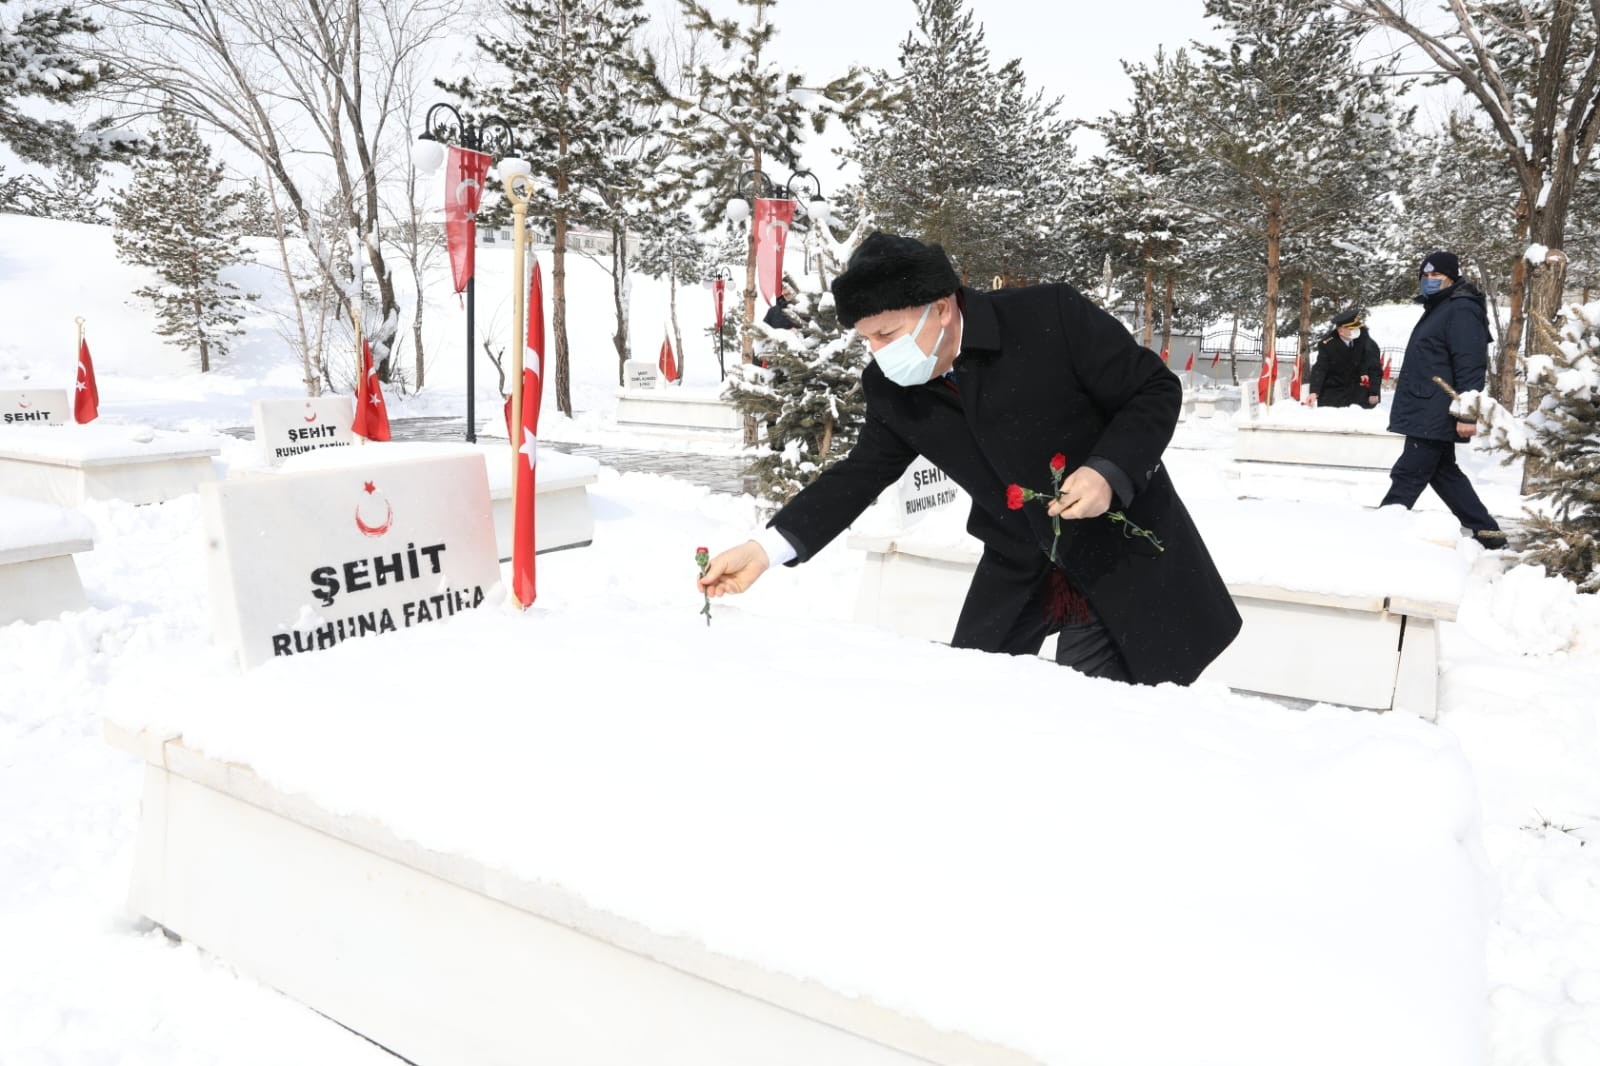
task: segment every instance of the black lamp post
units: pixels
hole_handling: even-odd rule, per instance
[[[514,132],[506,121],[496,116],[486,116],[474,121],[464,118],[454,106],[448,103],[437,103],[426,112],[423,131],[418,136],[419,148],[425,143],[435,146],[451,144],[495,157],[502,156],[511,146]],[[467,279],[465,291],[466,325],[466,441],[475,443],[475,364],[474,341],[475,309],[475,274]],[[443,162],[443,151],[429,153],[433,165],[424,167],[423,151],[418,151],[419,169],[432,170]]]

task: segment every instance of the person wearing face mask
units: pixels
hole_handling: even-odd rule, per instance
[[[1505,537],[1456,461],[1456,446],[1477,434],[1477,422],[1457,420],[1450,412],[1451,396],[1433,380],[1437,376],[1458,393],[1484,388],[1487,366],[1488,329],[1484,295],[1469,282],[1461,280],[1458,257],[1446,250],[1426,254],[1418,271],[1423,312],[1409,339],[1396,385],[1388,429],[1406,437],[1402,454],[1391,470],[1391,487],[1379,506],[1397,504],[1411,509],[1424,489],[1431,486],[1471,536],[1486,547],[1504,547]]]
[[[1047,635],[1057,632],[1056,660],[1086,674],[1138,683],[1191,682],[1238,634],[1241,619],[1161,460],[1179,418],[1182,386],[1158,356],[1137,344],[1121,324],[1068,285],[1054,284],[981,292],[963,287],[941,246],[877,232],[866,239],[831,286],[840,321],[865,339],[874,356],[861,375],[867,415],[854,448],[784,506],[757,537],[713,557],[700,585],[711,597],[744,591],[772,565],[804,562],[826,547],[922,454],[965,490],[973,501],[967,528],[984,546],[951,642],[953,646],[1009,654],[1038,654]],[[1060,494],[1047,505],[1008,506],[1008,486],[1049,487],[1052,457],[1068,459]],[[1113,509],[1160,539],[1160,550],[1105,516]],[[1053,514],[1064,519],[1055,563],[1050,562]]]
[[[1361,309],[1351,308],[1334,317],[1332,329],[1318,341],[1316,362],[1310,373],[1308,403],[1321,407],[1376,406],[1381,398],[1381,354],[1378,346],[1365,328]]]

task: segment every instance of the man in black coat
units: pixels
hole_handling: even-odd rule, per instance
[[[1331,407],[1359,406],[1364,408],[1378,405],[1380,400],[1382,374],[1380,349],[1366,329],[1360,309],[1352,308],[1335,317],[1332,329],[1319,340],[1317,360],[1311,371],[1309,400],[1314,406]]]
[[[1388,429],[1406,437],[1403,453],[1391,470],[1391,488],[1379,506],[1396,504],[1411,508],[1425,487],[1431,486],[1473,538],[1488,547],[1503,547],[1506,539],[1456,462],[1455,446],[1477,434],[1477,422],[1457,420],[1450,412],[1451,396],[1432,379],[1438,377],[1458,392],[1483,389],[1487,366],[1488,330],[1484,296],[1471,283],[1461,280],[1457,255],[1442,251],[1424,256],[1419,272],[1423,313],[1410,337],[1398,377]]]
[[[701,584],[712,597],[745,590],[774,562],[805,562],[843,531],[920,453],[968,492],[973,502],[967,529],[985,546],[951,642],[955,646],[1011,654],[1037,654],[1047,634],[1059,631],[1056,660],[1088,674],[1142,683],[1191,682],[1236,637],[1241,617],[1160,460],[1179,419],[1182,385],[1155,354],[1138,346],[1123,326],[1066,284],[982,292],[963,288],[941,247],[879,232],[866,239],[832,287],[840,320],[865,338],[875,357],[862,373],[867,415],[855,448],[779,511],[761,536],[714,557]],[[1008,506],[1008,485],[1050,489],[1051,459],[1059,453],[1068,463],[1060,494],[1047,505]],[[1160,548],[1106,515],[1113,508],[1160,540]],[[1050,563],[1051,514],[1064,518],[1056,564]]]

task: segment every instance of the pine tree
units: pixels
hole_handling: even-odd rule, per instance
[[[562,414],[573,414],[566,295],[567,236],[572,223],[594,216],[596,206],[637,181],[620,146],[646,132],[635,106],[641,91],[634,70],[631,41],[647,19],[638,0],[514,0],[503,7],[510,21],[509,33],[476,39],[479,50],[505,72],[504,80],[488,82],[468,78],[438,85],[468,102],[477,111],[502,117],[516,133],[515,150],[532,165],[534,198],[528,218],[549,220],[553,224],[552,317],[555,399]],[[622,207],[613,202],[611,214]]]
[[[1028,280],[1061,275],[1078,258],[1065,238],[1072,153],[1068,123],[1057,115],[1059,103],[1029,89],[1018,61],[994,69],[982,27],[966,8],[966,0],[916,0],[917,25],[900,46],[897,72],[876,71],[871,77],[884,106],[859,112],[852,125],[856,143],[848,154],[859,166],[867,206],[883,228],[942,244],[971,281],[987,286],[993,278]]]
[[[257,298],[218,276],[222,268],[249,260],[240,245],[241,233],[236,216],[242,196],[224,188],[221,163],[216,163],[194,124],[171,110],[162,114],[153,157],[135,164],[132,184],[114,207],[117,252],[124,261],[153,269],[161,282],[135,291],[154,305],[159,321],[157,332],[172,344],[197,353],[201,372],[209,372],[212,358],[226,356],[230,338],[244,332],[236,325],[243,317],[242,302]]]
[[[1528,511],[1521,561],[1536,563],[1574,582],[1582,592],[1600,593],[1600,302],[1570,307],[1553,328],[1534,318],[1540,352],[1527,360],[1528,383],[1543,395],[1538,407],[1522,420],[1487,395],[1476,391],[1458,397],[1452,409],[1458,416],[1475,418],[1488,429],[1490,445],[1507,453],[1506,460],[1525,459],[1525,494],[1547,502],[1546,512]]]
[[[757,448],[746,474],[756,479],[758,495],[779,507],[851,450],[865,416],[865,400],[859,376],[870,356],[862,339],[840,325],[831,293],[799,292],[785,311],[798,325],[791,330],[774,329],[758,322],[753,340],[766,367],[754,363],[743,364],[730,372],[727,393],[737,408],[751,418],[768,426],[766,446]]]
[[[821,133],[831,116],[849,117],[872,101],[872,93],[864,93],[855,70],[825,85],[808,86],[802,73],[784,70],[771,61],[769,46],[778,29],[770,14],[776,0],[738,0],[739,6],[751,10],[747,20],[718,18],[698,0],[678,0],[687,30],[715,40],[728,63],[699,62],[687,73],[687,91],[667,84],[653,56],[645,55],[644,72],[660,99],[674,106],[671,124],[676,184],[693,194],[711,190],[703,218],[713,226],[728,198],[741,189],[765,196],[772,194],[746,175],[755,170],[773,184],[783,179],[776,166],[799,170],[798,149],[806,126]],[[756,255],[753,227],[747,227],[742,268],[735,276],[744,278],[738,309],[741,363],[752,362],[757,298]],[[746,419],[744,444],[755,444],[755,423]]]
[[[1170,200],[1221,228],[1234,230],[1255,245],[1265,272],[1261,315],[1264,352],[1275,350],[1282,306],[1281,289],[1286,276],[1314,271],[1312,241],[1344,217],[1366,218],[1391,187],[1389,162],[1402,117],[1384,80],[1393,64],[1362,71],[1353,59],[1363,28],[1318,0],[1207,0],[1206,10],[1229,34],[1228,46],[1194,45],[1203,62],[1183,97],[1183,121],[1165,131],[1177,162],[1167,186]]]
[[[46,216],[58,220],[102,225],[107,220],[104,216],[107,200],[99,195],[98,190],[103,168],[93,157],[60,162],[55,168],[50,181],[44,184],[39,204]]]
[[[642,273],[653,278],[665,278],[669,284],[669,313],[680,375],[684,373],[687,360],[678,319],[678,291],[680,286],[696,290],[709,274],[707,253],[692,219],[681,209],[648,215],[644,218],[640,254],[635,266]]]
[[[246,235],[254,237],[273,237],[277,234],[273,210],[267,190],[257,178],[251,178],[240,194],[238,217],[241,228]]]
[[[110,119],[98,120],[81,129],[63,119],[38,117],[36,108],[18,106],[27,98],[51,105],[72,105],[102,83],[104,68],[83,50],[83,40],[99,31],[99,26],[68,1],[52,7],[12,5],[12,0],[0,0],[0,140],[24,160],[46,164],[90,158],[101,159],[133,151],[139,143],[113,133]]]

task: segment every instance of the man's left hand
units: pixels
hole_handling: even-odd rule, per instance
[[[1462,438],[1470,438],[1474,436],[1478,433],[1479,428],[1477,422],[1456,422],[1456,433]]]
[[[1093,518],[1102,515],[1109,509],[1113,496],[1110,484],[1100,473],[1087,466],[1080,466],[1063,483],[1058,497],[1048,504],[1047,513],[1052,517],[1058,516],[1067,519]]]
[[[1376,406],[1380,401],[1380,396],[1369,395],[1366,401],[1369,406]]]

